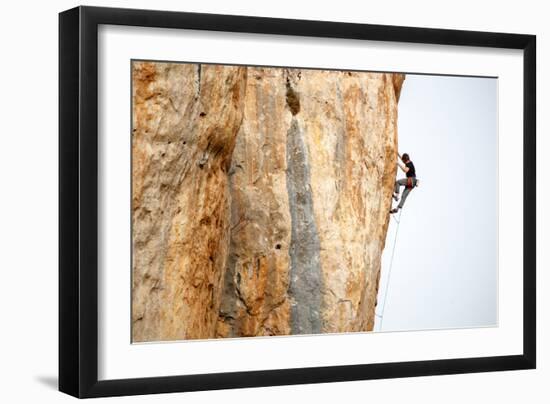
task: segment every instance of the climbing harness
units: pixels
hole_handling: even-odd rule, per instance
[[[419,186],[420,181],[419,179],[415,177],[411,177],[407,177],[407,181],[406,188],[408,189],[412,189]],[[413,179],[413,178],[414,178],[414,182]]]
[[[394,258],[397,239],[399,231],[399,227],[401,219],[402,210],[400,210],[399,215],[397,219],[392,215],[391,216],[397,224],[392,251],[390,263],[386,285],[384,293],[384,297],[380,316],[375,311],[375,315],[380,318],[380,331],[382,331],[383,320],[389,286],[391,278],[391,272]]]

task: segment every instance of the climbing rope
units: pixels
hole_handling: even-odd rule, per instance
[[[375,311],[375,315],[380,318],[380,331],[382,331],[382,327],[386,302],[390,281],[395,251],[398,233],[399,231],[399,226],[401,219],[402,209],[399,213],[399,217],[397,220],[392,214],[391,216],[397,224],[391,256],[387,282],[386,283],[384,294],[384,298],[380,316]]]

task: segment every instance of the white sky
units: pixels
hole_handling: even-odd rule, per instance
[[[409,196],[403,208],[382,324],[382,331],[413,330],[488,326],[496,326],[497,320],[497,79],[414,75],[408,74],[404,83],[399,104],[399,151],[408,153],[415,165],[420,184]],[[382,312],[397,222],[391,220],[383,258],[377,313]],[[380,331],[381,319],[377,317],[374,330]],[[405,177],[399,169],[398,178]]]

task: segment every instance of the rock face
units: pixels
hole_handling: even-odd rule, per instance
[[[389,218],[397,148],[397,104],[404,76],[397,74],[135,62],[133,68],[133,262],[132,334],[134,342],[179,339],[365,331],[373,328],[381,260]]]
[[[134,341],[168,340],[213,337],[216,329],[223,277],[227,263],[229,239],[230,201],[228,181],[228,172],[237,135],[242,121],[247,68],[138,62],[133,65],[133,137],[132,141],[133,277],[132,321]]]

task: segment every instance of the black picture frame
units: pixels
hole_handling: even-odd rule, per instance
[[[59,14],[59,355],[59,390],[77,397],[96,397],[314,383],[525,369],[534,369],[536,364],[536,120],[536,36],[528,35],[403,27],[302,20],[142,10],[87,7],[77,7]],[[515,49],[523,50],[524,69],[523,110],[524,179],[523,196],[523,355],[474,358],[271,370],[98,381],[98,374],[98,54],[98,28],[99,24],[169,28],[366,40]]]

